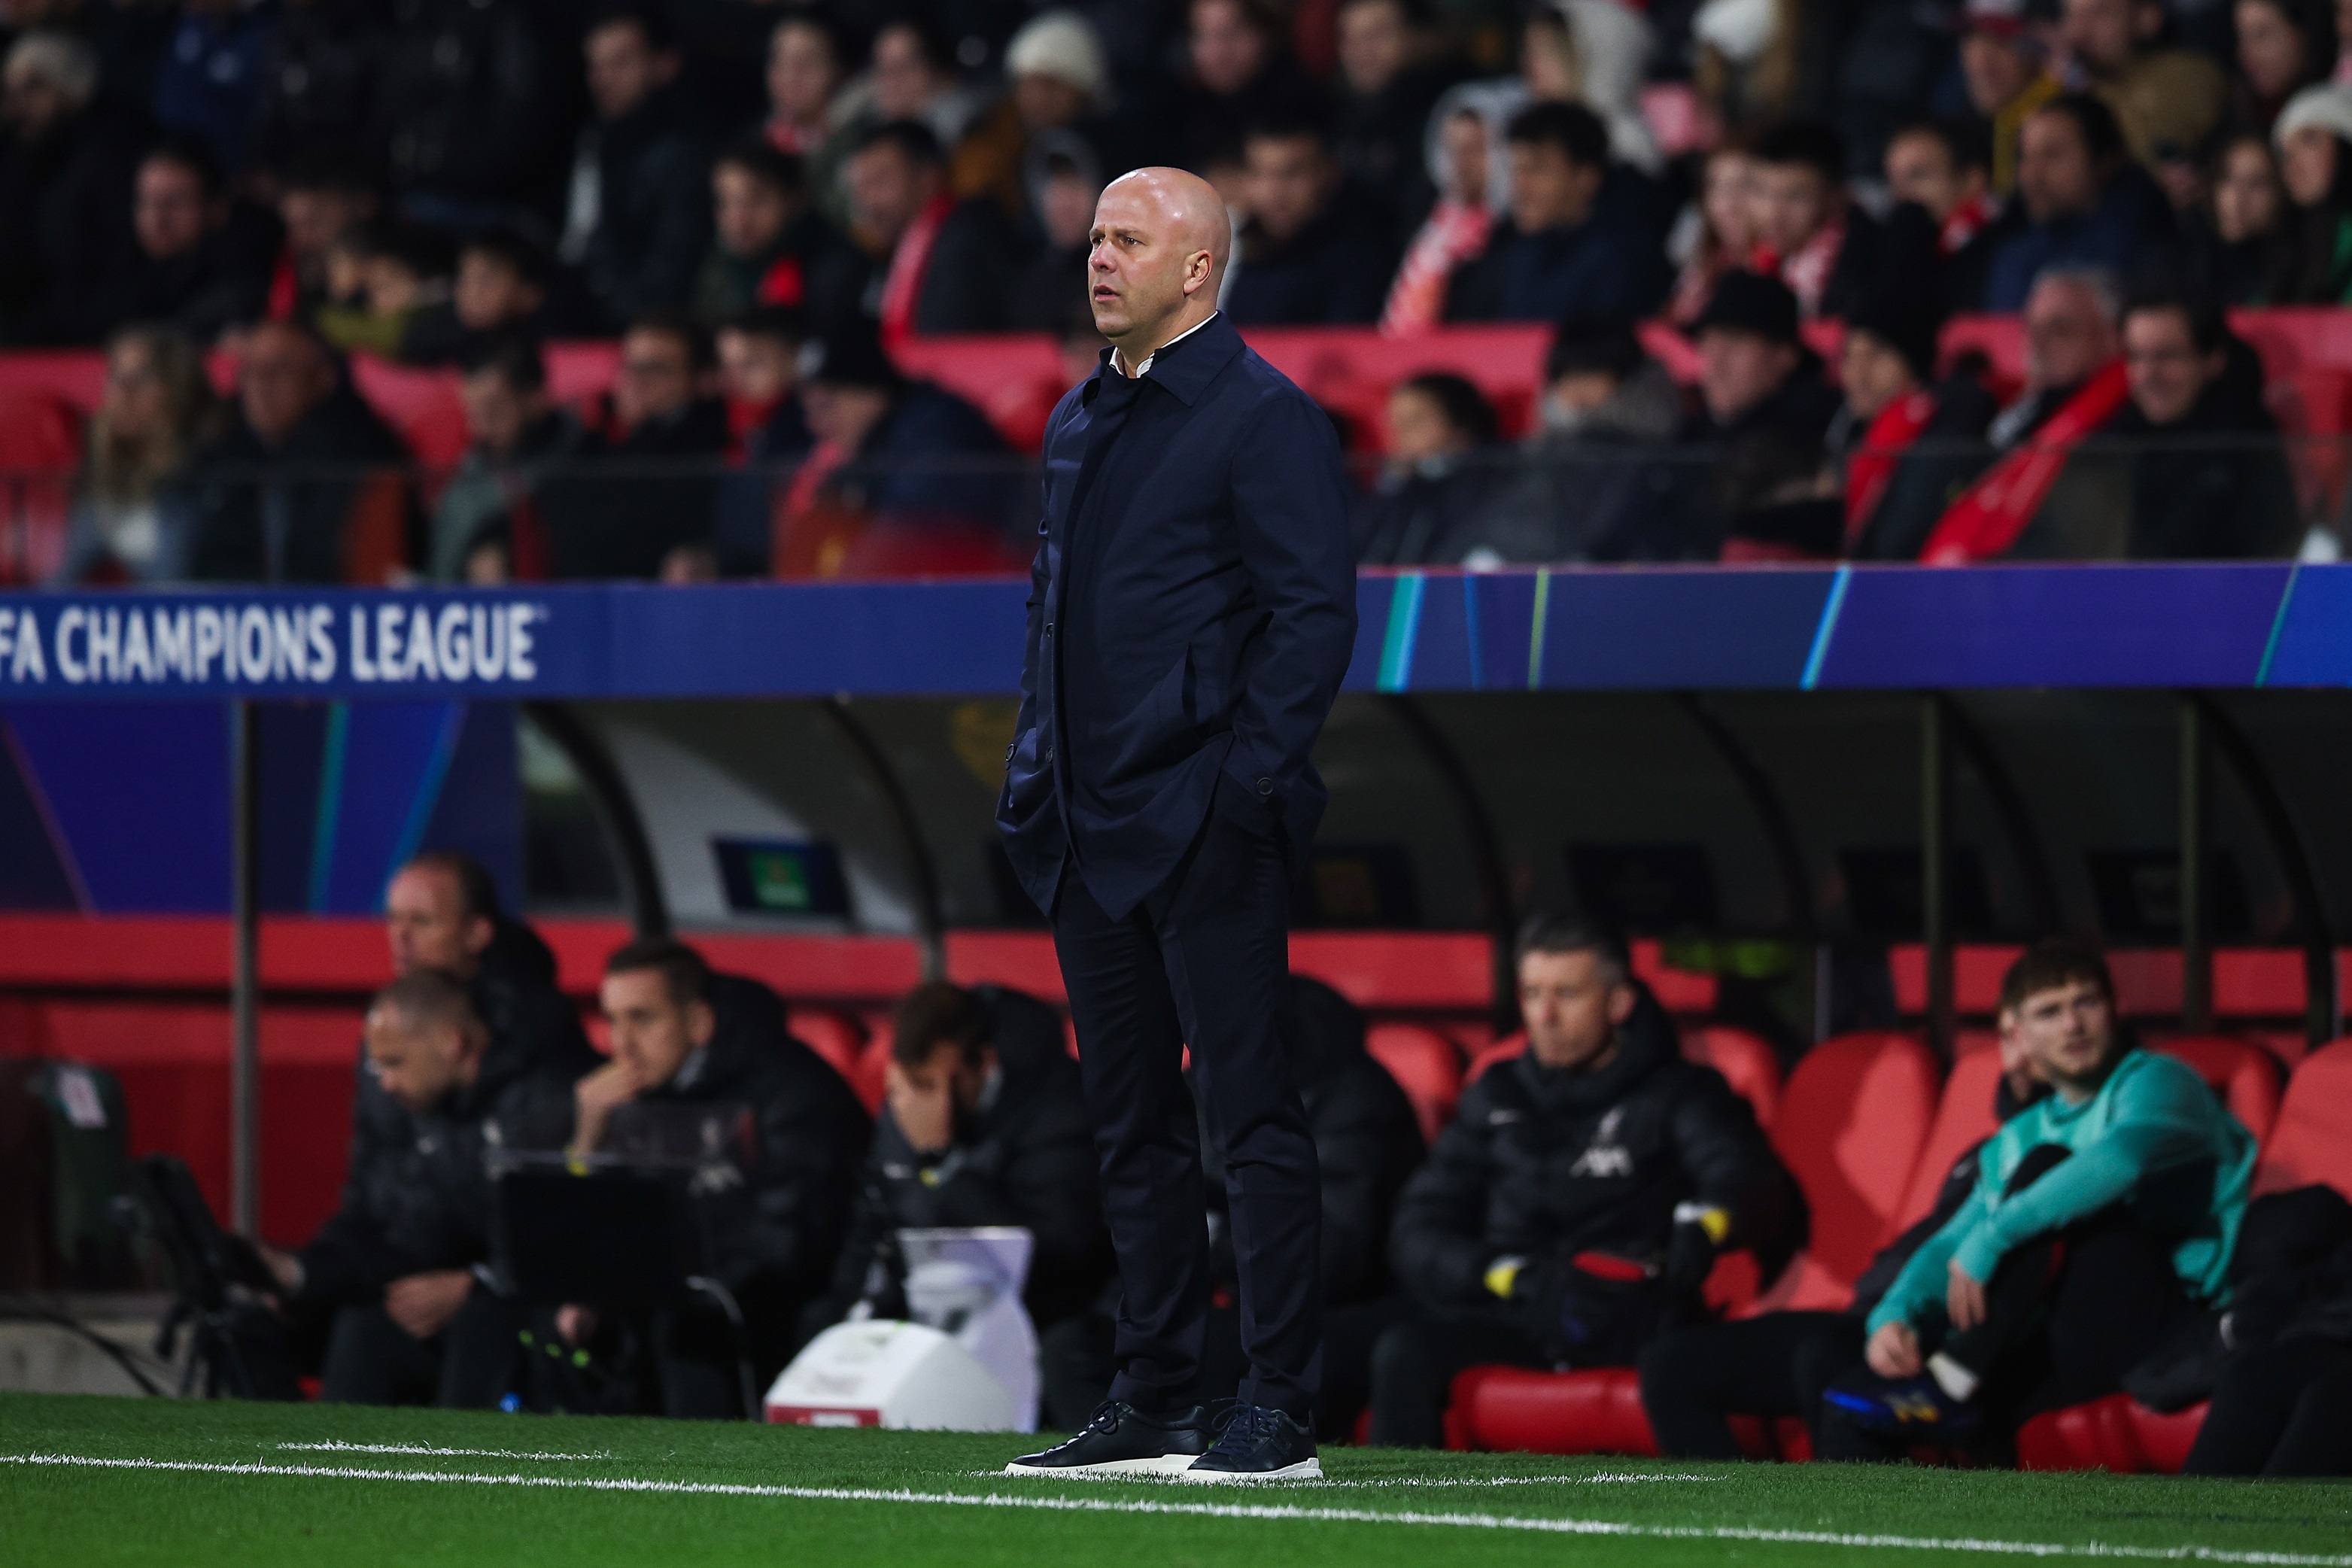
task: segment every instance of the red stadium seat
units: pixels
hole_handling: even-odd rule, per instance
[[[1920,1149],[1887,1239],[1914,1225],[1932,1212],[1937,1196],[1949,1170],[1964,1152],[1996,1131],[1995,1094],[2001,1070],[1997,1050],[1980,1049],[1959,1056],[1943,1087],[1935,1119]]]
[[[1452,1117],[1463,1081],[1460,1055],[1447,1037],[1424,1026],[1407,1023],[1387,1023],[1371,1025],[1366,1038],[1367,1051],[1389,1071],[1412,1101],[1425,1143],[1432,1143]]]
[[[23,390],[0,396],[0,584],[42,582],[63,563],[70,507],[70,480],[81,458],[81,416],[65,398],[41,390]]]
[[[1714,1068],[1752,1108],[1759,1126],[1769,1131],[1778,1112],[1783,1082],[1779,1058],[1769,1043],[1753,1032],[1731,1026],[1704,1025],[1683,1031],[1681,1043],[1685,1058]]]
[[[2192,1068],[2259,1143],[2267,1142],[2279,1111],[2281,1095],[2277,1060],[2265,1049],[2229,1036],[2195,1036],[2162,1041],[2154,1048]]]
[[[1850,1298],[1852,1283],[1895,1227],[1909,1178],[1934,1119],[1938,1089],[1936,1061],[1917,1040],[1897,1033],[1858,1033],[1815,1046],[1790,1074],[1772,1131],[1773,1145],[1806,1194],[1812,1222],[1809,1247],[1756,1305],[1756,1310],[1798,1308],[1841,1309]]]
[[[2352,1199],[2352,1039],[2339,1039],[2312,1053],[2296,1068],[2288,1084],[2258,1170],[2254,1188],[2258,1195],[2307,1185],[2326,1184]]]
[[[887,1068],[892,1057],[892,1036],[887,1026],[875,1029],[860,1053],[850,1079],[851,1086],[870,1114],[878,1115],[886,1097]]]
[[[1655,1458],[1658,1450],[1641,1401],[1638,1376],[1633,1369],[1617,1368],[1570,1373],[1551,1373],[1501,1366],[1470,1367],[1454,1380],[1446,1422],[1450,1448],[1551,1453],[1605,1453]]]
[[[1508,1036],[1478,1051],[1473,1056],[1464,1075],[1464,1087],[1473,1084],[1488,1070],[1498,1063],[1516,1058],[1525,1053],[1527,1047],[1527,1035],[1522,1031]]]
[[[2179,1473],[2209,1408],[2204,1403],[2168,1415],[2147,1409],[2122,1393],[2085,1404],[2047,1412],[2030,1420],[2020,1430],[2017,1443],[2019,1468],[2029,1470],[2076,1470],[2100,1468],[2117,1473]]]

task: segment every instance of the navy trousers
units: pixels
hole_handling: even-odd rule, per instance
[[[1276,1014],[1287,989],[1287,880],[1283,854],[1274,837],[1238,825],[1215,812],[1169,882],[1120,921],[1108,918],[1071,866],[1066,871],[1053,914],[1054,934],[1078,1040],[1083,1084],[1096,1131],[1106,1212],[1122,1282],[1110,1396],[1150,1412],[1190,1402],[1199,1375],[1209,1303],[1210,1271],[1200,1141],[1202,1123],[1223,1150],[1236,1268],[1241,1348],[1248,1364],[1237,1397],[1309,1421],[1321,1378],[1322,1340],[1318,1290],[1319,1175],[1312,1136],[1276,1029]],[[1189,1043],[1202,1101],[1198,1118],[1181,1065]]]

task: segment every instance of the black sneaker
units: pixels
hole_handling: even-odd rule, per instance
[[[1235,1405],[1227,1417],[1220,1437],[1208,1451],[1177,1474],[1184,1481],[1209,1483],[1322,1479],[1322,1473],[1311,1431],[1286,1413],[1266,1406]]]
[[[1004,1474],[1037,1477],[1097,1477],[1127,1474],[1170,1474],[1183,1470],[1209,1447],[1210,1435],[1203,1411],[1199,1406],[1165,1415],[1149,1415],[1122,1402],[1105,1401],[1081,1432],[1052,1448],[1015,1459],[1006,1466]]]

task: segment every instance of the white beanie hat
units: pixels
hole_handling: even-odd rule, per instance
[[[1092,25],[1084,17],[1071,11],[1051,11],[1039,16],[1022,27],[1010,41],[1004,58],[1007,76],[1040,75],[1061,81],[1087,94],[1097,110],[1108,107],[1111,98],[1110,75],[1104,50]]]
[[[2275,143],[2282,149],[2292,133],[2307,126],[2321,126],[2333,132],[2339,138],[2352,142],[2352,87],[2321,84],[2308,87],[2296,93],[2280,112],[2273,129]]]

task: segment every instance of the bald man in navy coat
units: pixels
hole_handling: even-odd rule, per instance
[[[1096,374],[1062,399],[1046,428],[1043,521],[1033,573],[1020,715],[997,816],[1013,868],[1051,921],[1076,1027],[1122,1289],[1110,1394],[1087,1428],[1060,1447],[1013,1462],[1013,1473],[1167,1472],[1195,1482],[1319,1476],[1310,1420],[1321,1367],[1318,1177],[1313,1142],[1275,1028],[1287,981],[1287,892],[1328,800],[1310,755],[1349,664],[1356,630],[1352,559],[1339,448],[1328,417],[1249,348],[1214,304],[1231,239],[1227,211],[1206,182],[1177,169],[1143,169],[1111,183],[1098,203],[1087,275],[1095,322],[1110,343]],[[1199,1127],[1223,1150],[1246,1371],[1236,1407],[1214,1423],[1192,1400],[1203,1338],[1209,1280]],[[1202,1098],[1199,1118],[1181,1068],[1189,1043]]]

